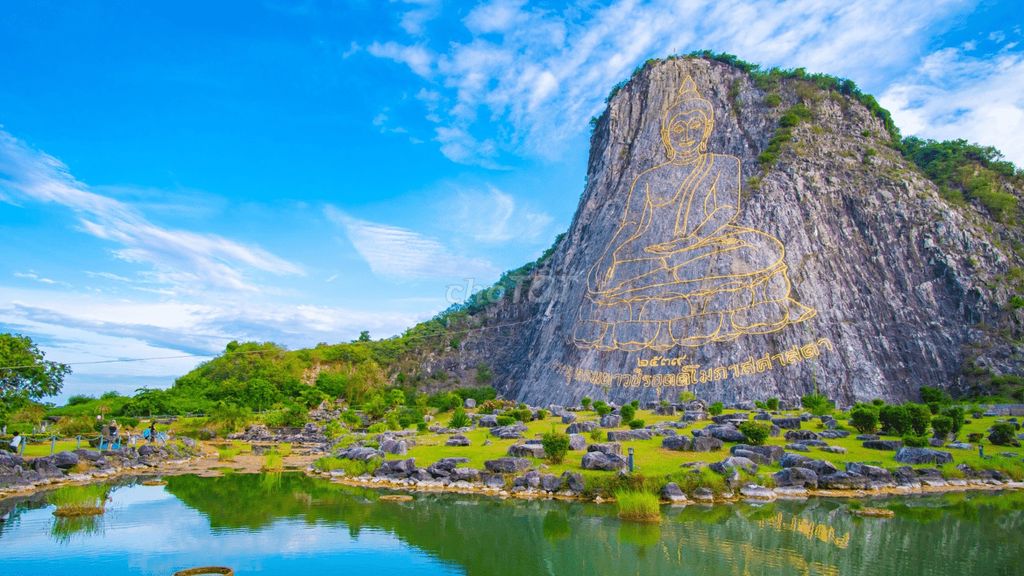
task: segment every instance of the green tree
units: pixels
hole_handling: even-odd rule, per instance
[[[862,434],[868,434],[873,433],[877,430],[879,422],[879,413],[875,406],[870,405],[858,404],[851,410],[850,414],[849,423]]]
[[[568,435],[553,430],[542,437],[542,442],[547,458],[553,463],[558,464],[562,462],[570,447],[570,439]]]
[[[10,412],[30,401],[57,394],[61,391],[65,376],[71,372],[70,367],[65,364],[45,360],[45,355],[29,337],[10,333],[1,333],[0,338],[0,419],[5,419]]]
[[[360,332],[360,334],[358,338],[358,342],[369,342],[371,341],[370,332],[365,330]]]
[[[932,414],[928,406],[922,404],[908,403],[904,405],[909,416],[911,428],[917,436],[926,436],[931,422]]]
[[[622,418],[623,422],[627,423],[635,419],[636,412],[636,408],[631,404],[626,404],[620,408],[620,414]]]
[[[589,410],[592,400],[592,399],[586,396],[581,399],[581,404],[584,410]]]
[[[879,411],[879,418],[884,432],[889,435],[896,436],[902,436],[910,432],[912,428],[912,423],[910,414],[904,405],[883,405]]]

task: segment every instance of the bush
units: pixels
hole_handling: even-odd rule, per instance
[[[542,440],[542,444],[548,459],[553,463],[558,464],[562,462],[569,449],[570,443],[570,439],[568,435],[556,431],[552,431],[543,435]]]
[[[640,429],[645,427],[645,421],[641,419],[633,419],[628,422],[628,426],[632,429]]]
[[[1003,422],[994,424],[991,428],[988,438],[990,442],[995,445],[1012,446],[1020,445],[1015,436],[1015,428],[1012,423]]]
[[[686,403],[692,401],[696,399],[696,394],[691,391],[683,391],[679,393],[679,403]]]
[[[514,417],[504,414],[497,416],[497,424],[500,426],[508,426],[513,424],[517,421]]]
[[[940,415],[938,416],[934,416],[931,421],[931,425],[934,432],[934,437],[942,439],[948,438],[952,431],[953,427],[953,420],[949,417]]]
[[[950,395],[944,391],[935,387],[923,386],[919,389],[922,402],[926,404],[930,404],[934,403],[940,405],[946,405],[951,403],[952,399]]]
[[[657,495],[644,491],[620,490],[615,492],[615,497],[619,519],[644,522],[660,522],[660,503]]]
[[[744,435],[748,443],[752,445],[763,445],[769,436],[771,431],[771,426],[769,423],[757,421],[747,421],[739,423],[738,430]]]
[[[910,425],[915,434],[919,436],[924,436],[927,434],[932,415],[931,410],[923,404],[907,403],[905,407],[910,419]]]
[[[465,410],[461,406],[454,409],[453,415],[449,421],[448,428],[463,428],[470,425],[470,419]]]
[[[873,433],[877,430],[879,422],[879,413],[877,409],[870,405],[862,405],[860,404],[851,409],[849,421],[850,425],[863,434],[868,434]]]
[[[601,416],[608,415],[611,411],[611,407],[606,404],[606,403],[602,401],[598,401],[594,403],[594,410]]]
[[[952,422],[951,434],[955,435],[959,433],[965,422],[965,412],[963,408],[959,406],[949,406],[942,410],[941,415],[950,418]]]
[[[581,404],[584,409],[585,410],[589,410],[592,400],[591,398],[585,396],[581,400]]]
[[[775,411],[779,409],[780,403],[779,398],[774,397],[767,399],[765,403],[769,410]]]
[[[710,415],[715,416],[722,414],[724,410],[724,404],[719,401],[713,403],[708,407],[708,411]]]
[[[834,403],[826,396],[815,392],[811,394],[806,395],[801,398],[801,405],[812,414],[817,416],[821,416],[829,414],[834,410]]]
[[[66,405],[69,406],[73,406],[90,402],[95,399],[87,395],[73,395],[68,398]]]
[[[903,444],[908,447],[916,447],[920,448],[929,446],[929,440],[926,436],[920,435],[907,434],[902,437]]]
[[[982,441],[984,434],[982,433],[968,433],[968,441],[972,443],[978,443]]]
[[[903,436],[912,430],[911,417],[905,406],[901,405],[886,405],[881,407],[879,414],[879,418],[884,432],[889,435],[898,436]]]
[[[590,432],[590,437],[592,441],[596,442],[600,442],[604,441],[605,437],[604,431],[600,428],[596,428]]]
[[[56,428],[58,435],[65,437],[73,437],[79,435],[90,436],[95,433],[96,420],[88,416],[79,416],[75,417],[64,417],[57,423]]]
[[[620,408],[620,414],[624,422],[628,422],[632,421],[635,417],[636,413],[636,408],[631,404],[626,404]]]

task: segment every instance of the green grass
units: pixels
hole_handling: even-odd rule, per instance
[[[283,458],[281,454],[275,451],[268,451],[264,456],[264,461],[260,470],[270,472],[275,471],[279,471],[283,469]]]
[[[292,452],[292,443],[281,443],[277,445],[276,449],[280,454],[280,455],[285,457],[289,456]]]
[[[216,449],[218,453],[218,460],[229,462],[234,460],[241,452],[241,448],[232,444],[231,446],[217,446]]]
[[[348,476],[360,476],[364,474],[372,474],[380,465],[381,460],[376,458],[370,460],[365,462],[331,457],[321,457],[313,463],[314,468],[321,471],[326,472],[341,470]]]
[[[27,458],[33,458],[51,455],[51,444],[49,440],[46,440],[41,443],[30,443],[25,446],[25,451],[23,456]],[[76,440],[72,439],[70,440],[57,440],[53,453],[75,450],[78,444]],[[84,438],[81,444],[81,448],[85,449],[96,450],[90,446]]]
[[[619,519],[640,522],[660,522],[661,518],[659,497],[647,491],[625,490],[620,490],[614,493]]]
[[[67,517],[91,515],[103,513],[106,501],[110,491],[110,487],[104,483],[84,486],[68,486],[60,488],[48,494],[46,498],[48,503],[57,507],[53,515]]]

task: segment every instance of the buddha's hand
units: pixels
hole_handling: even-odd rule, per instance
[[[643,249],[645,252],[662,255],[663,254],[669,254],[692,249],[698,246],[699,242],[695,244],[694,239],[690,236],[678,237],[668,242],[650,245]]]

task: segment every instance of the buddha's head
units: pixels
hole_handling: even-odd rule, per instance
[[[713,108],[710,102],[701,97],[692,78],[687,75],[676,98],[666,109],[663,115],[661,129],[662,140],[666,148],[666,152],[670,160],[685,159],[695,157],[706,152],[708,139],[714,126]]]

